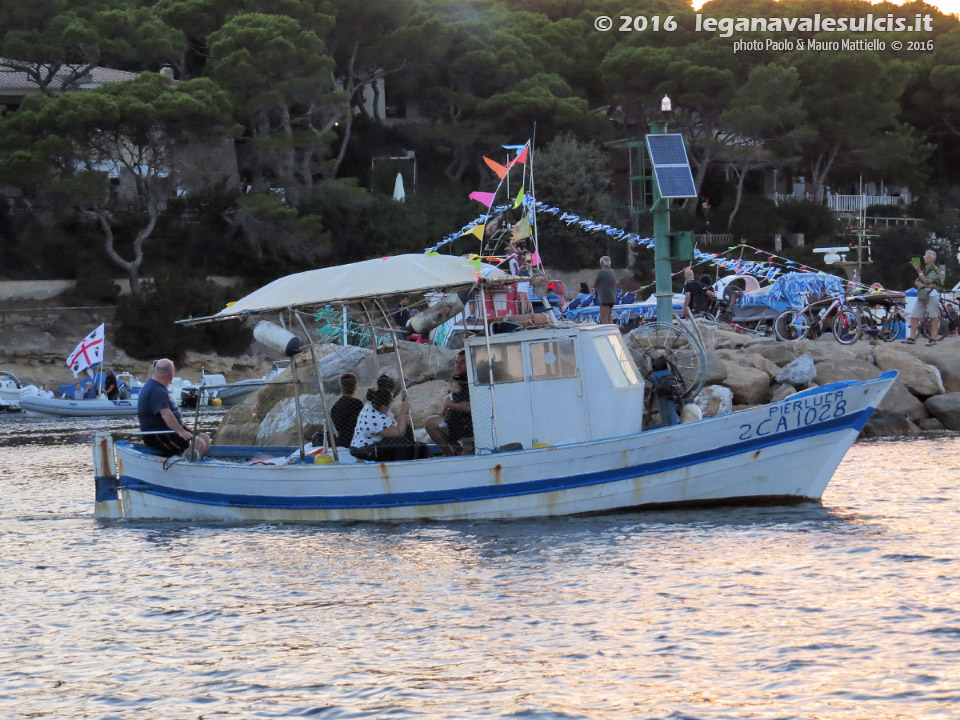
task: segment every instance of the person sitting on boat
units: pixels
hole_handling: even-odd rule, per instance
[[[156,363],[152,377],[142,386],[138,399],[138,419],[141,432],[150,433],[143,436],[144,445],[171,455],[178,454],[187,457],[192,444],[195,445],[197,457],[202,457],[209,449],[211,442],[209,435],[205,433],[196,433],[184,426],[179,407],[172,402],[167,389],[176,374],[173,360],[161,359]]]
[[[43,383],[41,389],[38,394],[39,397],[44,398],[52,398],[56,395],[51,388],[49,383]]]
[[[357,419],[364,406],[364,402],[354,396],[357,385],[357,376],[352,373],[345,373],[340,376],[339,383],[341,395],[333,405],[330,412],[331,419],[335,427],[336,442],[337,446],[348,446],[352,441],[355,431]]]
[[[112,401],[118,400],[120,396],[119,385],[116,377],[113,372],[108,370],[104,382],[103,391],[108,399]]]
[[[425,421],[425,427],[432,440],[437,444],[445,455],[451,456],[463,453],[461,441],[473,437],[473,429],[469,389],[466,371],[465,351],[461,350],[455,358],[455,367],[451,382],[451,392],[444,398],[442,415],[431,415]]]
[[[373,460],[384,462],[415,459],[418,454],[416,445],[411,445],[406,436],[409,416],[409,400],[405,396],[402,402],[399,421],[389,409],[394,397],[392,391],[383,387],[367,390],[367,401],[357,419],[355,432],[351,444],[351,453],[360,459]]]
[[[410,297],[405,294],[400,296],[398,303],[391,316],[391,318],[397,329],[401,331],[401,339],[407,339],[412,332],[408,325],[415,312],[409,308]]]

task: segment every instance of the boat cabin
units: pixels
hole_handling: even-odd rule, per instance
[[[477,449],[502,447],[516,442],[527,448],[537,445],[559,445],[611,438],[639,432],[642,428],[644,382],[616,326],[555,327],[469,339],[465,342],[475,445]]]

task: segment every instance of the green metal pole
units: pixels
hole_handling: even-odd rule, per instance
[[[655,295],[657,299],[657,322],[670,324],[673,320],[673,297],[669,237],[670,229],[669,200],[661,198],[655,179],[652,183],[653,196],[652,213],[655,244],[654,248],[655,274]],[[659,121],[650,124],[650,134],[664,134],[666,130],[666,121]]]

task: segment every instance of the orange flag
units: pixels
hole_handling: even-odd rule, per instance
[[[499,179],[503,180],[508,172],[508,168],[496,162],[489,158],[484,156],[484,160],[488,167],[497,175]]]

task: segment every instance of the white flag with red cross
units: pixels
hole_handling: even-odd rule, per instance
[[[86,368],[98,365],[102,363],[105,331],[105,326],[102,324],[82,340],[66,360],[66,364],[73,372],[75,378],[78,373]]]

